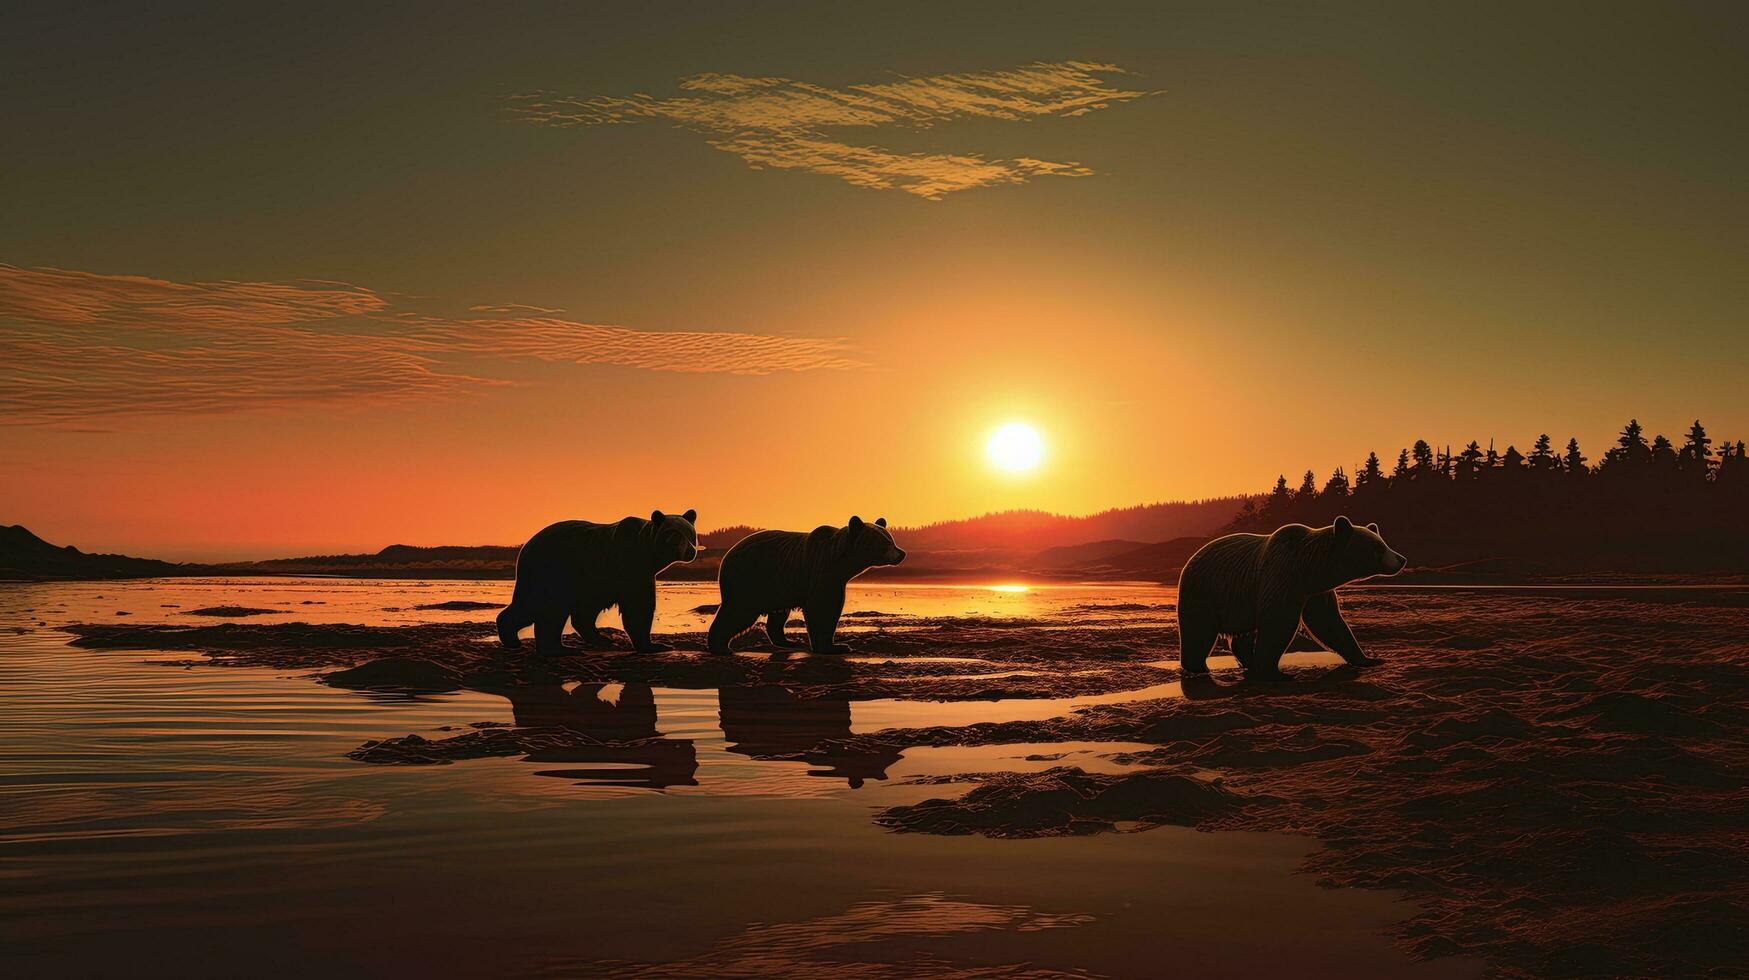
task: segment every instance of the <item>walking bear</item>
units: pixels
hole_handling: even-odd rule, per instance
[[[1378,662],[1364,655],[1342,615],[1334,589],[1341,585],[1372,576],[1397,574],[1406,564],[1406,558],[1390,548],[1378,534],[1377,524],[1358,529],[1345,517],[1338,517],[1332,526],[1315,529],[1299,524],[1285,525],[1269,535],[1236,533],[1212,540],[1195,553],[1181,571],[1178,602],[1182,673],[1206,673],[1206,658],[1218,636],[1227,636],[1248,678],[1263,680],[1284,679],[1278,663],[1302,622],[1318,642],[1356,667]]]
[[[821,526],[810,532],[764,530],[745,537],[725,554],[719,573],[721,603],[709,631],[709,646],[712,654],[728,654],[730,641],[753,626],[761,615],[766,616],[766,631],[772,643],[783,650],[798,647],[784,636],[784,625],[794,608],[802,608],[813,653],[845,653],[849,648],[834,641],[835,631],[844,607],[847,583],[870,568],[900,564],[906,554],[896,546],[883,517],[870,524],[853,515],[846,527]]]
[[[655,511],[649,520],[629,516],[611,525],[578,520],[557,522],[536,533],[519,552],[512,601],[496,618],[501,642],[508,649],[520,649],[519,631],[533,624],[537,651],[544,654],[562,654],[561,633],[568,617],[585,646],[599,646],[604,642],[596,627],[596,618],[605,610],[617,605],[628,637],[637,651],[646,653],[672,649],[649,638],[656,605],[655,575],[673,563],[693,561],[698,553],[695,510],[676,516]]]

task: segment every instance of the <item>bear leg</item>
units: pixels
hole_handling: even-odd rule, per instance
[[[1298,629],[1300,618],[1298,609],[1268,611],[1262,615],[1250,661],[1246,666],[1246,679],[1256,681],[1278,681],[1290,679],[1280,669],[1279,664]]]
[[[595,608],[591,605],[582,605],[572,611],[571,618],[572,626],[583,645],[587,647],[596,648],[607,646],[608,642],[597,627],[597,620],[603,609]]]
[[[514,602],[508,606],[497,616],[497,625],[500,642],[505,649],[516,650],[521,648],[519,632],[534,624],[534,617]]]
[[[563,655],[565,651],[562,642],[562,634],[568,613],[561,610],[542,610],[534,619],[536,648],[537,652],[544,655]]]
[[[849,652],[851,647],[835,642],[835,630],[843,611],[844,595],[841,590],[832,595],[819,598],[803,608],[810,640],[810,648],[813,653],[820,654],[826,653],[841,654]]]
[[[1217,632],[1213,624],[1200,615],[1185,611],[1181,606],[1179,611],[1180,659],[1181,675],[1207,674],[1206,660],[1217,639]]]
[[[673,648],[664,642],[651,641],[651,627],[656,621],[656,602],[642,602],[642,599],[619,603],[619,622],[626,630],[626,635],[631,638],[631,648],[640,653],[658,653]]]
[[[655,653],[673,649],[671,645],[653,641],[650,635],[655,613],[655,586],[652,578],[648,591],[641,589],[637,595],[627,597],[619,602],[622,624],[636,651],[640,653]]]
[[[788,607],[771,611],[766,614],[766,630],[768,638],[772,645],[780,649],[797,649],[802,645],[790,640],[785,634],[784,630],[792,610]]]
[[[752,627],[757,620],[759,613],[745,608],[735,606],[726,601],[720,605],[709,630],[709,649],[713,655],[727,655],[731,652],[729,644],[734,639]]]
[[[1300,629],[1300,611],[1296,609],[1278,610],[1263,614],[1258,624],[1258,641],[1251,652],[1251,663],[1245,664],[1245,680],[1250,681],[1287,681],[1287,674],[1282,674],[1282,657]]]
[[[1256,639],[1255,633],[1245,633],[1232,636],[1230,640],[1231,652],[1241,667],[1248,667],[1253,656]]]
[[[1342,616],[1336,594],[1332,591],[1314,596],[1307,601],[1302,615],[1305,626],[1315,639],[1326,648],[1340,655],[1348,665],[1367,666],[1380,662],[1366,655],[1362,650]]]

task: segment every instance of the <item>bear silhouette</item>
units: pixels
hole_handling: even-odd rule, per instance
[[[593,683],[568,689],[557,684],[510,688],[497,692],[510,700],[518,728],[561,728],[589,736],[588,743],[534,749],[525,758],[526,763],[567,763],[567,768],[537,770],[536,775],[576,780],[581,784],[659,789],[697,785],[697,751],[692,740],[666,738],[657,728],[656,704],[651,687],[640,683],[613,684]]]
[[[500,640],[507,649],[520,649],[519,631],[533,624],[537,651],[544,654],[562,654],[561,632],[568,617],[586,647],[605,644],[595,625],[600,613],[617,605],[624,629],[636,650],[643,653],[672,649],[649,638],[656,605],[655,576],[674,562],[691,562],[698,554],[695,510],[676,516],[655,511],[648,520],[630,516],[610,525],[577,520],[553,523],[532,536],[519,552],[512,601],[497,617]]]
[[[721,603],[708,633],[711,653],[728,654],[730,641],[752,627],[762,614],[770,641],[782,650],[796,647],[782,632],[790,612],[801,607],[813,653],[845,653],[850,648],[835,642],[835,630],[843,611],[847,583],[872,567],[898,565],[906,555],[894,542],[883,517],[869,524],[854,515],[844,528],[823,525],[810,532],[768,530],[757,532],[741,540],[724,556],[719,573]]]
[[[896,749],[858,749],[842,744],[852,738],[851,705],[847,698],[805,698],[778,684],[720,688],[718,694],[720,726],[729,751],[756,759],[803,762],[809,766],[809,776],[844,779],[851,788],[860,788],[867,779],[885,780],[887,769],[902,756]]]
[[[1302,622],[1318,642],[1357,667],[1377,662],[1364,655],[1342,615],[1334,589],[1359,579],[1398,573],[1407,561],[1384,542],[1375,524],[1358,529],[1345,517],[1338,517],[1332,526],[1315,529],[1297,523],[1284,526],[1269,535],[1242,533],[1223,536],[1206,544],[1191,557],[1181,572],[1177,609],[1181,647],[1181,672],[1190,675],[1206,673],[1206,658],[1219,636],[1228,636],[1248,679],[1273,680],[1285,678],[1278,664]]]

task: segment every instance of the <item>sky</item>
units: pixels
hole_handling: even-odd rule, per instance
[[[1741,56],[1749,6],[1666,3],[640,4],[9,5],[0,63],[0,520],[87,549],[202,561],[375,549],[391,543],[517,543],[549,521],[698,509],[702,526],[810,527],[858,515],[911,525],[1022,506],[1078,514],[1133,503],[1265,491],[1278,475],[1343,466],[1411,444],[1576,437],[1594,458],[1629,416],[1675,438],[1698,416],[1716,438],[1749,438],[1745,160],[1749,91]],[[1043,437],[1043,465],[1019,475],[989,465],[984,440],[1017,420]]]

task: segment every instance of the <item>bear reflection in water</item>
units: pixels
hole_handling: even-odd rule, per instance
[[[664,738],[656,727],[656,704],[648,684],[582,684],[568,690],[555,684],[499,691],[511,701],[516,726],[531,728],[561,728],[580,733],[602,743],[536,750],[526,760],[539,763],[587,763],[597,768],[541,770],[538,775],[579,780],[594,785],[663,789],[670,786],[695,786],[698,764],[692,740]]]
[[[821,742],[851,737],[851,708],[848,699],[801,699],[788,689],[778,685],[719,688],[720,724],[730,751],[759,760],[804,762],[813,768],[808,775],[845,779],[851,788],[860,788],[867,779],[885,780],[886,770],[900,758],[898,751],[862,752],[823,748]]]

